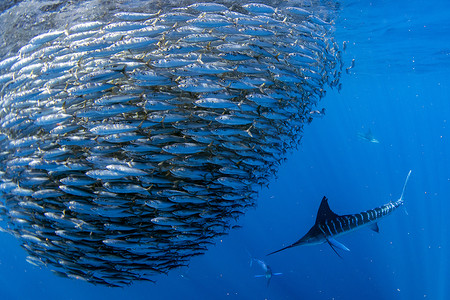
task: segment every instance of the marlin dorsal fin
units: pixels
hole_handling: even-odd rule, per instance
[[[324,196],[322,199],[317,215],[315,224],[317,224],[326,221],[324,220],[328,220],[339,217],[339,215],[338,215],[331,210],[328,204],[328,199]]]

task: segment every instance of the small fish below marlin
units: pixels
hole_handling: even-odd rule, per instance
[[[375,139],[370,129],[365,133],[359,132],[358,131],[357,136],[362,140],[363,140],[367,141],[371,143],[376,143],[376,144],[380,143],[378,139],[377,141],[376,137]]]
[[[397,208],[403,205],[403,197],[406,186],[411,173],[410,169],[405,181],[400,198],[394,202],[390,202],[384,205],[361,213],[346,215],[338,215],[331,210],[328,204],[328,200],[325,196],[323,197],[319,208],[314,226],[300,239],[294,243],[290,245],[270,253],[266,255],[271,255],[289,248],[304,245],[314,245],[328,243],[335,253],[340,257],[341,257],[336,250],[336,248],[350,252],[349,248],[335,240],[334,237],[342,235],[363,227],[368,226],[374,231],[379,232],[377,221],[383,217],[388,215]]]
[[[282,275],[282,273],[274,273],[272,272],[272,268],[262,260],[254,258],[251,258],[250,262],[250,266],[252,266],[252,263],[255,262],[262,268],[265,273],[266,274],[260,275],[255,275],[255,278],[266,278],[267,282],[267,286],[269,286],[271,279],[273,276]]]

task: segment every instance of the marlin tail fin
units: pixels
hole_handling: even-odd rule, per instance
[[[406,186],[410,176],[412,170],[411,169],[408,173],[405,181],[404,184],[401,195],[399,199],[399,200],[403,200],[403,196],[405,191]]]

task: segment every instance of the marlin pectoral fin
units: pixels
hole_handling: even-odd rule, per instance
[[[336,255],[342,259],[342,257],[336,250],[331,242],[327,239],[327,242],[335,253],[336,253]]]
[[[254,275],[255,278],[258,278],[265,277],[265,275]]]
[[[346,246],[334,239],[330,237],[329,238],[328,236],[327,241],[335,247],[341,249],[341,250],[350,251],[350,249],[346,247]]]
[[[271,275],[282,275],[284,273],[274,273]]]
[[[378,233],[379,233],[379,228],[377,222],[374,223],[370,225],[370,229]]]

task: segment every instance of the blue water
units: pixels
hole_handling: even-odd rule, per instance
[[[107,288],[57,277],[48,270],[35,267],[25,262],[26,255],[15,238],[5,234],[0,234],[0,299],[135,299],[366,299],[448,299],[450,295],[448,285],[450,265],[448,258],[450,252],[448,235],[450,211],[449,197],[450,193],[450,130],[447,121],[450,116],[450,3],[446,1],[366,1],[344,2],[336,26],[336,37],[339,42],[347,41],[348,46],[344,56],[347,67],[354,58],[356,66],[342,76],[342,91],[330,90],[317,108],[326,107],[326,116],[315,120],[306,127],[302,143],[297,150],[291,153],[268,188],[261,189],[257,207],[240,219],[241,229],[232,230],[204,255],[193,259],[189,266],[161,277],[156,284],[138,283],[126,288]],[[412,174],[404,196],[407,213],[401,209],[381,221],[379,234],[365,228],[338,239],[352,251],[342,253],[342,260],[326,245],[293,248],[269,257],[264,255],[296,241],[313,225],[321,197],[326,195],[333,210],[339,214],[355,213],[382,205],[399,197],[406,174],[411,168]],[[264,272],[258,265],[249,266],[249,254],[267,262],[275,272],[284,273],[273,278],[268,287],[264,278],[253,277]],[[358,139],[357,132],[366,132],[369,128],[380,143],[376,144]]]

